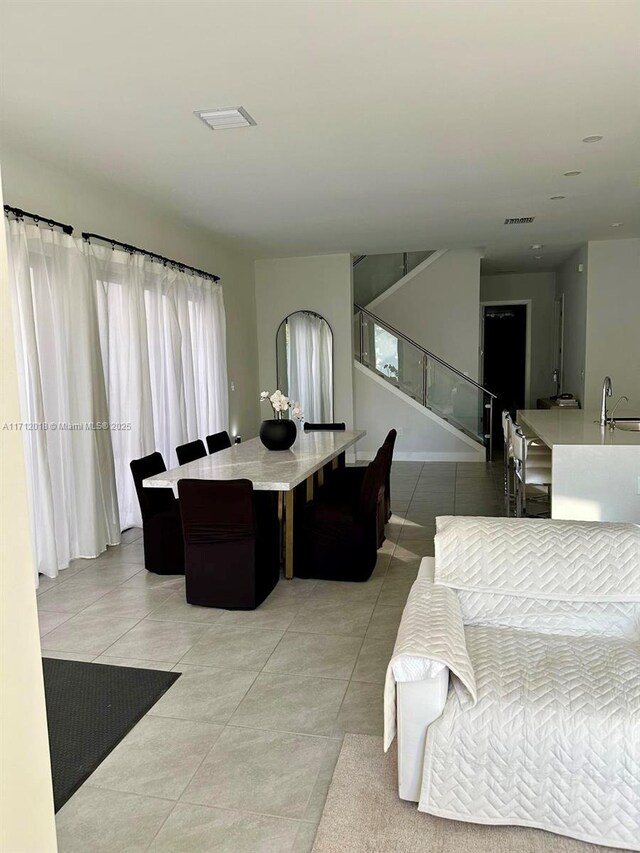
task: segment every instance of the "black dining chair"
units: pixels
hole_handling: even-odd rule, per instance
[[[176,447],[176,454],[180,465],[186,464],[206,456],[207,454],[204,443],[201,439],[198,439]]]
[[[145,457],[131,461],[130,466],[139,502],[143,524],[143,544],[145,567],[148,571],[159,574],[184,574],[184,557],[182,528],[178,503],[171,488],[148,488],[143,486],[143,480],[167,470],[162,455],[157,451]]]
[[[275,492],[264,491],[254,492],[251,481],[244,479],[223,481],[184,479],[178,482],[178,487],[185,547],[186,598],[188,603],[201,606],[229,609],[256,609],[271,592],[279,580],[279,534]]]
[[[346,425],[344,422],[332,423],[312,423],[304,422],[304,431],[315,431],[319,430],[332,431],[346,431]]]
[[[375,460],[367,467],[358,494],[354,497],[344,494],[321,497],[307,505],[302,513],[301,528],[294,551],[296,576],[339,581],[362,582],[368,580],[375,567],[380,539],[385,539],[381,529],[384,516],[384,497],[387,467],[387,449],[380,448]]]
[[[222,431],[217,433],[206,436],[206,442],[209,455],[231,447],[232,445],[231,440],[227,431]]]
[[[336,476],[331,479],[323,491],[325,496],[335,496],[341,494],[347,494],[353,497],[358,494],[360,489],[368,466],[350,466],[336,472]],[[391,429],[378,451],[385,449],[387,466],[386,470],[383,521],[383,526],[391,517],[390,475],[397,433],[396,429]]]

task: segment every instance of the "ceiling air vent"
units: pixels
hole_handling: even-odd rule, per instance
[[[505,225],[529,224],[534,221],[535,217],[531,216],[532,217],[525,217],[507,218],[503,221]]]
[[[228,108],[215,110],[196,111],[195,115],[199,117],[205,124],[213,130],[226,129],[251,126],[255,126],[256,122],[243,107]]]

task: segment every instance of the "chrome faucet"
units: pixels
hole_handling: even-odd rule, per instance
[[[617,401],[614,406],[612,410],[608,420],[609,424],[609,427],[612,431],[615,427],[615,422],[614,417],[617,409],[621,402],[626,401],[624,402],[629,402],[629,398],[625,395],[622,395]]]
[[[606,426],[607,422],[607,397],[612,397],[612,384],[609,376],[605,376],[602,387],[601,407],[599,424],[602,427]]]

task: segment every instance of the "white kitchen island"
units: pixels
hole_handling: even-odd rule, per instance
[[[558,409],[544,410],[519,410],[516,418],[526,431],[536,435],[552,450],[552,517],[562,519],[640,522],[640,433],[600,427],[598,413],[593,411]]]

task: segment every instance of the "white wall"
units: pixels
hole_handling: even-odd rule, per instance
[[[384,293],[371,309],[374,313],[423,346],[475,380],[478,378],[479,352],[480,251],[475,248],[446,251],[423,271],[412,278],[399,289],[393,289],[386,299]]]
[[[252,259],[229,249],[215,234],[193,226],[173,213],[161,210],[151,201],[128,193],[108,183],[82,176],[73,171],[30,158],[17,151],[2,148],[4,196],[6,203],[36,213],[45,215],[74,226],[75,237],[86,230],[136,245],[219,275],[222,279],[227,323],[228,379],[235,384],[235,391],[229,393],[230,429],[246,438],[256,435],[259,422],[255,299]]]
[[[560,266],[556,276],[556,294],[558,298],[564,293],[564,346],[563,369],[563,392],[573,394],[584,408],[584,397],[586,354],[587,281],[588,273],[588,246],[585,244]],[[581,265],[584,271],[578,270]]]
[[[350,254],[329,255],[255,261],[256,308],[257,312],[260,389],[274,390],[276,386],[276,332],[281,321],[290,313],[300,310],[312,310],[323,316],[331,327],[333,334],[334,358],[334,421],[345,421],[348,429],[354,424],[353,399],[352,308],[352,263]],[[263,404],[262,417],[267,419],[270,415],[267,404]],[[367,428],[366,424],[357,423],[358,427]]]
[[[531,325],[530,333],[531,345],[528,407],[535,408],[537,398],[550,396],[555,390],[552,373],[554,368],[554,306],[556,295],[556,273],[536,273],[482,276],[480,282],[480,302],[531,300],[531,315],[528,319]]]
[[[640,238],[619,240],[593,241],[588,244],[588,263],[586,341],[586,383],[585,392],[586,408],[599,409],[603,377],[609,374],[613,385],[613,396],[610,407],[621,394],[630,398],[629,404],[619,408],[619,413],[625,412],[640,416]]]
[[[40,645],[33,571],[24,461],[23,436],[19,431],[3,431],[0,446],[0,608],[2,685],[0,695],[0,848],[8,853],[53,853],[57,850]],[[21,421],[19,406],[10,295],[8,282],[4,220],[0,224],[0,394],[3,422]]]
[[[467,437],[365,367],[355,364],[354,385],[356,425],[367,430],[367,435],[356,444],[357,459],[362,460],[371,460],[391,428],[398,429],[394,458],[399,461],[450,461],[457,462],[470,461],[485,462],[485,448]]]

